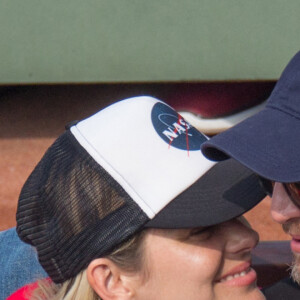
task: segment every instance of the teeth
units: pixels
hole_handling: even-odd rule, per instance
[[[232,280],[232,279],[245,276],[250,270],[250,267],[248,270],[244,271],[241,272],[233,275],[230,275],[220,280],[220,282],[223,282]]]
[[[230,275],[226,277],[225,280],[232,280],[234,277],[231,275]]]

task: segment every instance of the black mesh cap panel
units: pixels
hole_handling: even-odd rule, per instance
[[[19,198],[17,213],[17,232],[22,240],[36,247],[41,264],[54,282],[59,283],[77,275],[80,271],[87,267],[90,261],[98,257],[104,256],[109,253],[111,249],[126,239],[142,227],[149,219],[146,215],[115,180],[80,146],[72,134],[68,130],[57,139],[55,143],[49,148],[24,185]]]

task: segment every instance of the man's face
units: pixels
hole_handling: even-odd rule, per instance
[[[271,215],[274,220],[279,223],[282,224],[284,231],[292,237],[291,248],[295,256],[295,260],[292,269],[292,275],[295,281],[300,282],[300,207],[296,206],[291,200],[284,187],[283,184],[276,182],[274,186],[272,200],[271,211]]]

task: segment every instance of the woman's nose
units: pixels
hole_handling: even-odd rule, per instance
[[[225,247],[226,253],[233,254],[243,253],[251,251],[257,244],[259,240],[259,237],[257,232],[251,229],[249,225],[244,221],[240,219],[235,219],[225,223],[223,227],[224,231],[224,237],[226,238],[225,243],[226,241]]]
[[[275,221],[281,224],[285,223],[289,220],[295,218],[300,218],[300,208],[297,207],[291,200],[286,192],[284,187],[282,183],[280,183],[276,182],[273,189],[273,192],[271,208],[271,215],[274,220]]]

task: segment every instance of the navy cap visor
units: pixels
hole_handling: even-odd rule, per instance
[[[213,160],[223,160],[229,157],[232,157],[263,177],[280,182],[293,182],[300,181],[300,120],[296,117],[276,108],[271,105],[267,105],[265,109],[226,131],[214,137],[203,144],[201,148],[204,155]]]

